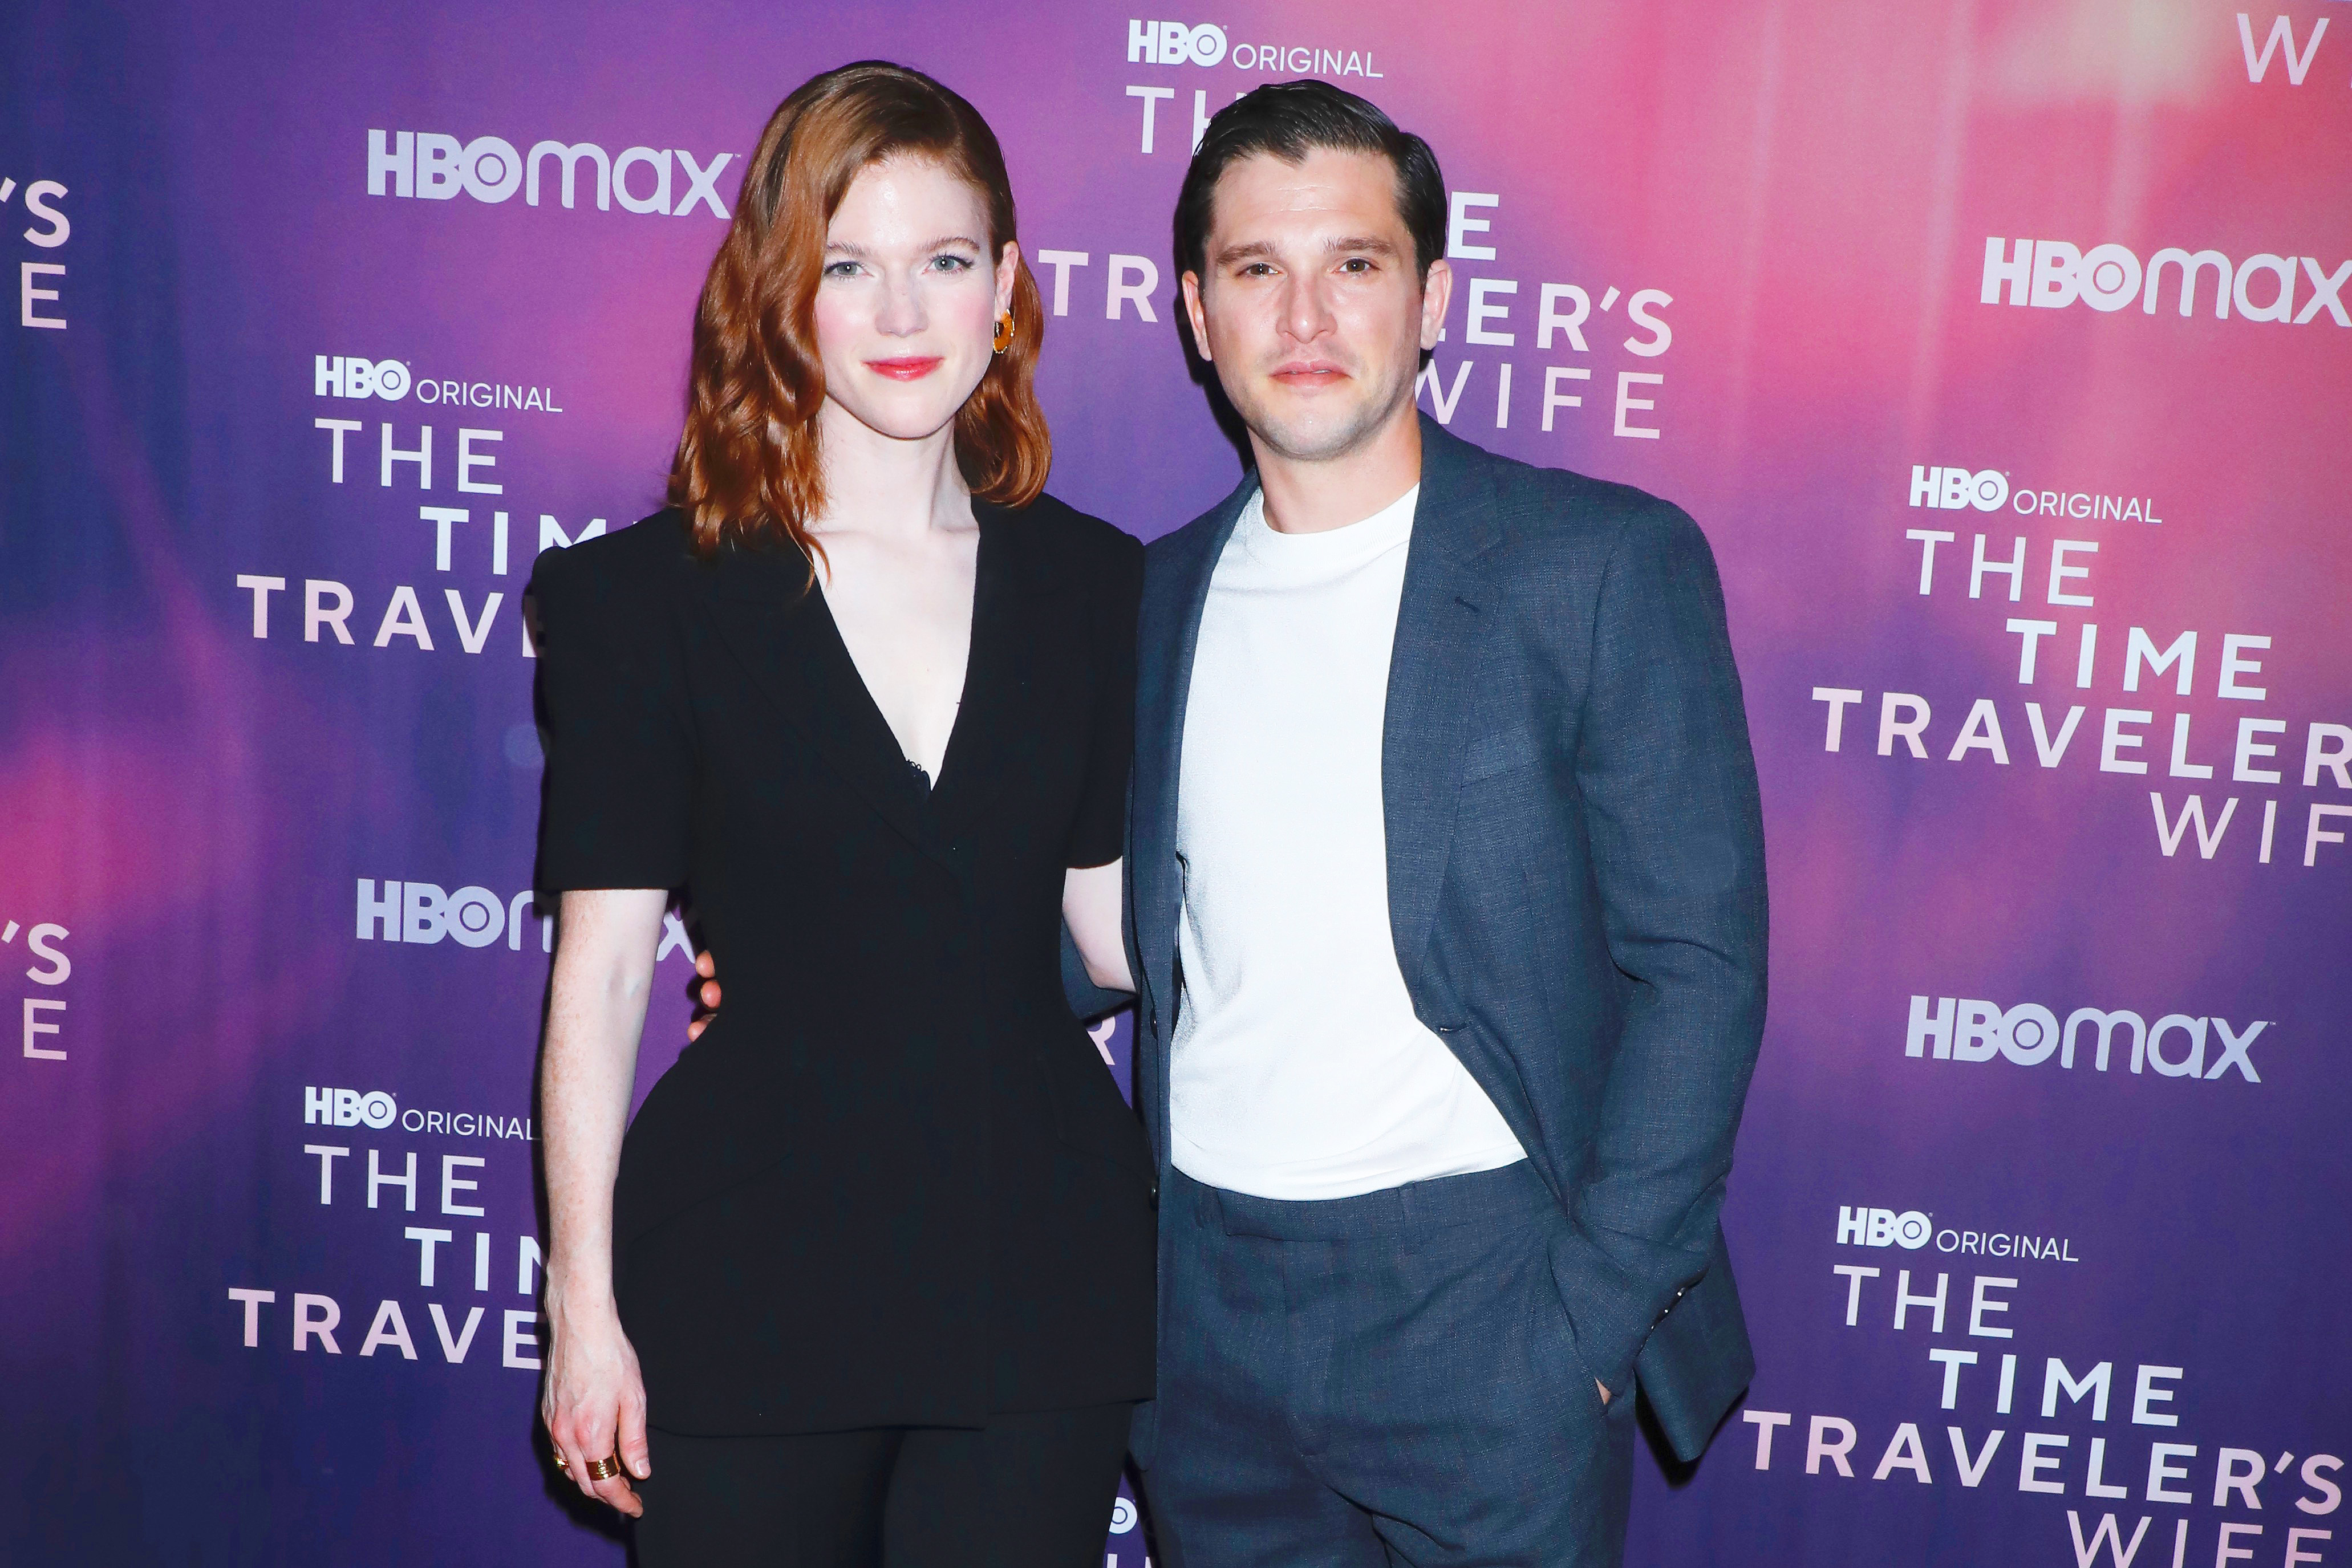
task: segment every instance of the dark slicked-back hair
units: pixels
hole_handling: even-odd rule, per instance
[[[1434,153],[1421,137],[1400,130],[1381,109],[1366,99],[1324,81],[1307,79],[1258,87],[1213,115],[1184,177],[1174,215],[1174,259],[1178,271],[1203,275],[1215,187],[1225,170],[1243,159],[1266,153],[1296,165],[1316,150],[1385,156],[1396,172],[1399,211],[1415,247],[1417,270],[1425,279],[1429,267],[1443,255],[1448,210],[1444,181]]]

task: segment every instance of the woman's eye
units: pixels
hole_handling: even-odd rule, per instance
[[[970,272],[973,265],[970,258],[961,256],[950,255],[935,257],[933,265],[941,270],[951,273]]]
[[[843,260],[829,264],[824,267],[823,276],[829,277],[845,278],[852,277],[856,273],[858,264],[853,261]]]

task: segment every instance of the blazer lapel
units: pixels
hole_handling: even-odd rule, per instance
[[[1058,586],[1050,560],[1032,548],[1017,514],[975,497],[973,507],[981,527],[971,639],[961,705],[932,799],[946,828],[984,824],[985,808],[1021,770],[1016,753],[1024,733],[1017,721],[1041,653],[1034,631],[1040,619],[1034,612],[1038,601],[1053,597]]]
[[[714,563],[710,604],[719,636],[769,699],[785,726],[893,827],[923,851],[945,860],[945,847],[922,791],[880,712],[876,708],[800,554],[782,550],[730,549]]]
[[[1450,852],[1477,662],[1498,607],[1495,585],[1478,559],[1497,536],[1491,502],[1473,465],[1475,451],[1423,416],[1423,474],[1392,649],[1383,727],[1381,776],[1391,928],[1397,959],[1410,988],[1419,980]]]
[[[1172,1028],[1175,1006],[1174,974],[1181,879],[1176,856],[1177,816],[1183,731],[1202,618],[1216,563],[1257,481],[1253,472],[1196,528],[1190,528],[1155,546],[1160,559],[1148,573],[1139,638],[1138,724],[1129,885],[1145,1005],[1154,1023],[1163,1015]],[[1166,1102],[1165,1061],[1156,1091],[1163,1112]]]

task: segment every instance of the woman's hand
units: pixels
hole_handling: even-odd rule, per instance
[[[628,1483],[631,1476],[642,1480],[651,1475],[646,1397],[637,1359],[610,1303],[582,1310],[568,1309],[551,1286],[547,1300],[551,1339],[541,1412],[562,1470],[586,1494],[633,1518],[643,1516],[643,1503]],[[605,1479],[597,1479],[589,1467],[617,1455],[624,1469]]]

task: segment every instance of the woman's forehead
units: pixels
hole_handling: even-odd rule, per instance
[[[935,156],[898,155],[866,165],[853,179],[829,225],[829,235],[854,230],[923,229],[928,238],[965,231],[958,225],[984,226],[985,204],[983,193]],[[929,232],[945,220],[950,227],[935,235]],[[985,236],[979,233],[968,233],[976,241]]]

